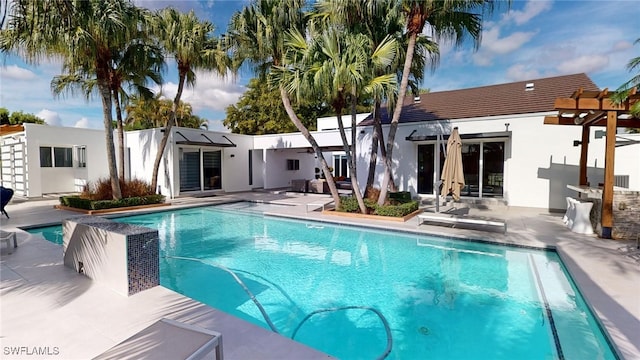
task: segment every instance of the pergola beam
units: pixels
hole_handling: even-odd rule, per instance
[[[554,108],[560,111],[563,110],[579,110],[586,111],[591,110],[608,111],[612,110],[621,111],[629,111],[629,100],[625,101],[618,105],[614,104],[610,98],[579,98],[575,99],[571,98],[557,98],[554,103]]]
[[[558,116],[545,116],[544,120],[544,124],[549,125],[564,125],[583,126],[583,124],[576,124],[574,118]],[[618,127],[635,128],[640,128],[640,119],[618,119],[617,121]],[[588,124],[588,126],[594,126],[605,127],[607,124],[606,117],[602,117]]]

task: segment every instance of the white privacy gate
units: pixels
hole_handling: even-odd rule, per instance
[[[9,137],[3,143],[0,150],[1,154],[1,183],[3,187],[14,189],[14,194],[25,197],[28,196],[27,167],[26,147],[22,137],[17,139],[12,142],[13,138]]]

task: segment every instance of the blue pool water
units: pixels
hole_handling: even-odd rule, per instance
[[[161,284],[180,293],[269,329],[259,308],[227,269],[231,270],[256,298],[277,330],[289,338],[296,330],[295,339],[324,352],[343,359],[372,359],[384,353],[388,342],[383,322],[388,322],[392,337],[391,359],[433,358],[438,359],[611,359],[615,358],[597,324],[555,253],[422,236],[267,217],[246,210],[255,207],[241,203],[120,218],[115,220],[159,229],[161,252]],[[61,232],[58,226],[29,230],[41,233],[49,240],[61,243]],[[318,310],[361,305],[372,308],[384,315],[384,321],[371,309],[353,308],[317,313],[301,324],[307,315]]]

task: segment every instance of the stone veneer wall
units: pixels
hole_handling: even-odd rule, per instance
[[[640,234],[640,191],[614,190],[613,207],[613,217],[612,238],[618,240],[635,240]],[[601,215],[602,203],[602,199],[588,199],[594,203],[590,217],[595,232],[602,237]]]
[[[65,266],[70,267],[96,281],[104,284],[122,295],[129,296],[149,288],[159,285],[159,239],[157,230],[140,226],[115,222],[104,218],[93,216],[81,216],[68,219],[63,221],[63,249]]]

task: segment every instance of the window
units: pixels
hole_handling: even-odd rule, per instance
[[[64,148],[54,147],[54,167],[72,167],[73,165],[72,148]]]
[[[46,147],[40,147],[40,167],[73,167],[73,148],[53,147],[44,146]]]
[[[53,165],[51,149],[51,147],[40,147],[40,166],[43,167],[52,167]]]
[[[297,159],[288,159],[287,162],[287,170],[299,170],[299,160]]]
[[[76,149],[77,166],[80,168],[85,168],[86,166],[86,146],[78,146]]]

